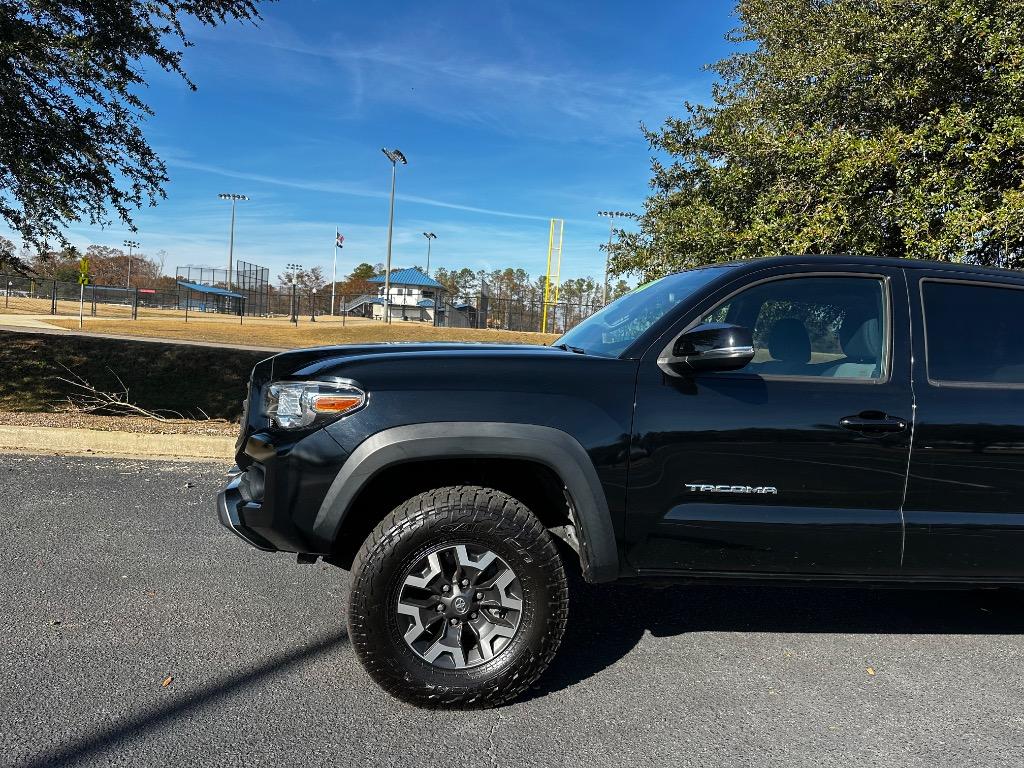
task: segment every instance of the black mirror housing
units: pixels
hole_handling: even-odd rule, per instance
[[[752,332],[749,328],[725,323],[707,323],[695,327],[679,336],[659,357],[658,364],[664,372],[677,377],[700,371],[728,371],[743,368],[754,358]]]

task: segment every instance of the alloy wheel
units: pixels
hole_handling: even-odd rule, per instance
[[[515,572],[502,558],[485,547],[466,543],[443,546],[423,556],[407,572],[400,588],[396,607],[401,632],[406,643],[421,659],[437,667],[455,669],[474,667],[492,660],[508,647],[519,628],[523,610],[522,588]]]

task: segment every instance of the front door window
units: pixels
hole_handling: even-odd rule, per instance
[[[727,322],[748,327],[753,331],[755,358],[741,372],[747,374],[877,380],[884,377],[886,327],[884,283],[878,277],[843,277],[794,278],[769,281],[751,288],[731,298],[706,315],[701,322]]]

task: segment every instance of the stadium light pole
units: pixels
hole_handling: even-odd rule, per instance
[[[397,166],[398,162],[407,166],[407,160],[403,153],[397,148],[393,149],[381,148],[383,152],[392,164],[392,172],[390,198],[390,204],[386,254],[384,296],[384,321],[390,324],[390,281],[392,248],[393,226]]]
[[[235,222],[235,210],[237,201],[248,201],[249,199],[246,195],[233,193],[222,193],[217,196],[222,200],[229,200],[231,203],[231,219],[229,239],[229,252],[227,276],[227,288],[230,292],[232,288],[233,252],[233,237]]]
[[[604,277],[602,295],[602,305],[607,305],[608,283],[610,252],[614,231],[615,218],[631,218],[633,214],[621,211],[598,211],[597,215],[603,217],[609,218],[610,224],[609,235],[605,262]]]
[[[286,265],[289,276],[289,280],[292,289],[291,304],[291,322],[297,326],[298,322],[297,309],[298,311],[297,300],[297,281],[298,275],[302,268],[298,263],[290,263]]]
[[[432,232],[423,232],[424,237],[427,239],[428,247],[427,253],[426,268],[427,275],[429,278],[429,271],[431,251],[431,241],[437,238],[436,234]]]
[[[133,240],[123,240],[123,245],[128,248],[128,266],[127,273],[126,288],[130,288],[130,282],[132,262],[132,249],[141,247],[139,243]]]

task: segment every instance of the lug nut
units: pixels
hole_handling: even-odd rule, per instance
[[[476,592],[475,597],[476,600],[482,600],[483,596],[482,592]]]
[[[459,620],[455,618],[451,618],[453,619],[450,619],[450,623],[452,626],[456,626],[459,624]]]
[[[462,578],[461,585],[464,586],[468,586],[469,584],[469,580],[464,578],[463,580]]]
[[[436,607],[436,611],[438,612],[442,612],[444,611],[444,607],[442,604],[438,604]]]
[[[477,618],[477,614],[478,613],[474,612],[470,614],[470,618],[475,620]]]
[[[446,593],[450,591],[451,587],[446,584],[442,586],[442,591]]]

